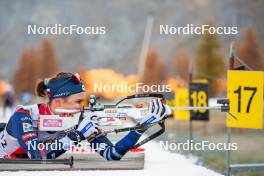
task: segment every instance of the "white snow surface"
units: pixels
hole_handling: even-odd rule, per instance
[[[59,175],[67,176],[71,176],[75,175],[82,176],[218,176],[222,174],[220,174],[201,166],[194,165],[192,159],[188,159],[184,156],[180,154],[173,153],[162,150],[157,142],[149,142],[143,146],[145,149],[145,168],[142,170],[115,170],[81,171],[29,171],[7,172],[0,172],[1,176],[37,176],[61,176]],[[2,119],[0,121],[5,122],[9,119]],[[8,110],[10,111],[6,113],[10,115],[12,111]],[[0,114],[2,111],[0,108]]]
[[[95,171],[29,171],[7,172],[1,172],[1,176],[37,176],[35,175],[42,176],[57,176],[61,175],[66,176],[71,176],[75,175],[82,176],[217,176],[222,175],[206,168],[193,164],[191,160],[185,158],[185,156],[161,150],[159,144],[155,142],[150,142],[144,146],[145,150],[145,168],[142,170],[129,170],[99,171],[101,170]]]

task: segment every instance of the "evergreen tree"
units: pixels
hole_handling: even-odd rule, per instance
[[[196,51],[196,57],[197,55],[196,62],[196,70],[200,76],[199,77],[203,78],[207,78],[209,82],[209,93],[212,97],[213,96],[217,95],[218,91],[219,85],[218,86],[219,81],[215,80],[225,75],[225,70],[226,72],[224,60],[220,52],[221,52],[221,45],[216,34],[211,34],[208,32],[203,35],[200,43]],[[212,26],[211,22],[210,24],[209,22],[209,26]]]

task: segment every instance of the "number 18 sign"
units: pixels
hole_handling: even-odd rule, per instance
[[[233,115],[227,114],[227,127],[242,128],[248,128],[261,129],[263,126],[263,91],[264,77],[264,73],[260,71],[238,71],[232,70],[228,71],[228,76],[227,84],[228,82],[227,94],[230,104],[230,110],[229,112]]]

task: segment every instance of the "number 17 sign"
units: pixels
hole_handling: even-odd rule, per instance
[[[233,115],[227,114],[227,127],[242,128],[250,128],[261,129],[263,126],[263,91],[264,77],[264,73],[260,71],[235,71],[231,70],[233,71],[228,71],[228,77],[227,84],[228,82],[227,94],[230,104],[230,110],[229,112]]]

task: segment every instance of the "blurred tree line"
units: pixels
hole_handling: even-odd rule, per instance
[[[55,52],[54,48],[51,41],[48,39],[43,39],[41,45],[39,48],[35,48],[25,49],[22,54],[18,64],[19,66],[14,75],[13,78],[12,82],[13,82],[14,89],[17,95],[19,95],[24,92],[29,92],[33,94],[35,93],[35,86],[39,79],[43,79],[49,77],[58,72],[59,66]]]
[[[174,75],[173,77],[177,80],[185,80],[187,83],[189,80],[189,72],[193,72],[193,79],[207,79],[209,84],[209,92],[210,96],[216,96],[225,93],[226,89],[226,73],[227,69],[226,62],[226,57],[230,57],[223,55],[222,47],[217,34],[212,34],[206,33],[203,35],[201,35],[200,42],[195,50],[194,55],[194,59],[191,59],[190,54],[184,49],[178,50],[173,59],[173,70]],[[256,32],[251,28],[246,28],[242,33],[242,41],[239,41],[236,47],[238,57],[255,70],[264,70],[264,57],[261,51],[259,43],[257,39]],[[160,84],[164,83],[168,80],[172,80],[167,75],[168,72],[165,64],[163,60],[159,58],[155,49],[150,49],[146,56],[144,72],[143,76],[141,79],[142,82],[149,85],[154,84]],[[206,23],[213,27],[213,23],[209,21],[210,22]],[[238,62],[234,63],[238,66]]]
[[[196,53],[195,68],[196,73],[195,76],[199,78],[203,78],[208,79],[209,91],[209,95],[214,96],[216,96],[219,92],[223,91],[219,88],[223,87],[221,85],[222,82],[218,80],[224,79],[224,78],[226,74],[226,69],[224,57],[223,57],[221,49],[221,45],[218,38],[217,34],[211,34],[207,31],[202,37],[199,45],[196,49]],[[213,26],[212,22],[207,23],[209,26]]]
[[[156,85],[164,83],[166,80],[167,75],[166,74],[167,70],[164,61],[158,57],[157,53],[154,49],[150,49],[146,55],[145,59],[144,72],[142,78],[140,78],[142,83],[146,84],[147,85]]]
[[[222,47],[217,35],[207,33],[201,36],[200,41],[194,52],[194,56],[192,56],[184,49],[179,49],[173,58],[173,77],[168,77],[169,70],[164,60],[159,57],[157,51],[154,49],[150,49],[146,55],[143,76],[134,80],[138,80],[143,83],[148,85],[167,84],[169,83],[175,85],[172,87],[186,86],[189,80],[189,72],[192,71],[194,79],[207,79],[209,83],[209,94],[212,96],[216,96],[225,93],[226,87],[226,74],[227,68],[225,62],[226,57],[230,57],[223,55]],[[58,72],[59,66],[53,45],[51,41],[47,39],[44,39],[40,47],[36,48],[26,49],[23,52],[19,61],[19,67],[13,77],[13,83],[16,94],[18,95],[24,92],[35,93],[34,89],[38,79],[49,77]],[[236,47],[238,57],[255,70],[264,70],[264,58],[255,32],[252,28],[248,28],[243,31],[242,36],[243,40],[237,43]],[[208,25],[213,25],[213,23],[209,21]],[[237,61],[235,64],[238,65]]]
[[[264,71],[264,56],[262,52],[261,53],[261,48],[259,42],[257,38],[256,32],[251,28],[247,28],[242,31],[242,33],[243,37],[242,42],[238,43],[236,47],[237,49],[237,53],[238,57],[242,60],[254,70],[263,71]],[[238,66],[239,66],[239,63],[238,62],[234,63]]]

